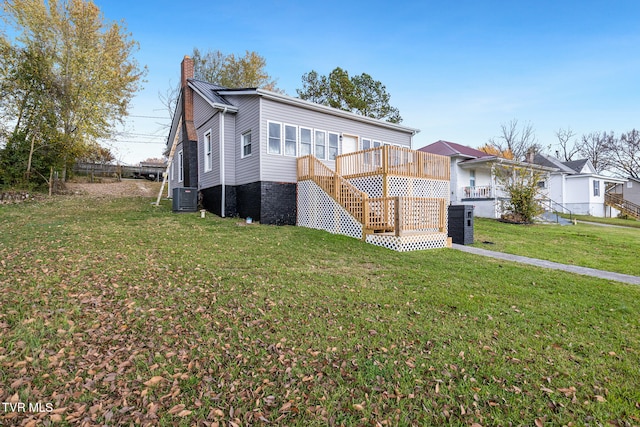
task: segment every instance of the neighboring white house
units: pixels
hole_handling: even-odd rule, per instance
[[[622,185],[626,180],[602,175],[597,173],[591,161],[587,159],[567,162],[563,162],[552,156],[537,153],[533,161],[540,165],[556,169],[551,175],[549,181],[549,196],[556,204],[560,205],[572,213],[580,215],[589,215],[599,217],[616,216],[618,211],[605,205],[605,193],[607,189],[615,185]]]
[[[543,166],[500,158],[470,147],[447,141],[440,140],[417,150],[450,157],[450,189],[451,193],[450,198],[451,204],[465,204],[474,206],[474,215],[479,217],[494,218],[500,218],[504,211],[504,207],[508,197],[498,179],[496,168],[503,166],[523,166],[545,174],[543,181],[542,195],[547,196],[546,182],[548,182],[548,173],[554,169]]]

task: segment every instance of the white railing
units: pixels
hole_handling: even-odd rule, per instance
[[[463,198],[484,198],[489,199],[494,197],[494,192],[491,186],[467,186],[463,188]]]

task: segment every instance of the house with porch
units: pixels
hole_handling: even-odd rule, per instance
[[[620,188],[627,180],[602,175],[597,172],[590,160],[584,159],[573,161],[563,162],[553,156],[537,153],[534,158],[534,163],[554,169],[550,174],[548,185],[549,189],[549,198],[565,212],[580,215],[589,215],[598,217],[615,216],[621,211],[611,200],[607,193],[612,193],[614,188]]]
[[[433,248],[447,246],[447,206],[449,202],[449,171],[446,157],[412,151],[412,139],[418,129],[370,118],[257,88],[229,88],[193,79],[193,59],[185,57],[181,65],[181,89],[167,142],[167,150],[173,152],[168,180],[170,192],[175,188],[194,188],[199,192],[202,207],[219,216],[250,217],[263,224],[307,226],[360,238],[368,242],[398,250]]]
[[[554,169],[526,162],[519,162],[498,157],[473,148],[452,142],[439,140],[416,151],[430,153],[448,157],[450,170],[450,202],[455,205],[459,204],[474,205],[474,216],[489,218],[500,218],[505,212],[506,203],[509,198],[500,180],[500,170],[509,167],[525,168],[533,173],[543,174],[541,181],[541,198],[547,197],[548,191],[547,186],[548,174]]]

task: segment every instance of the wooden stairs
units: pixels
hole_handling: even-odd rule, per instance
[[[620,211],[623,214],[636,219],[636,220],[640,220],[640,205],[634,203],[624,199],[623,194],[615,193],[605,193],[605,205],[609,206]]]

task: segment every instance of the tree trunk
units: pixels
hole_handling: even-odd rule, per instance
[[[26,178],[26,182],[28,183],[30,179],[31,167],[32,163],[32,159],[35,147],[35,142],[36,134],[32,135],[32,139],[29,153],[27,167],[25,176]]]

